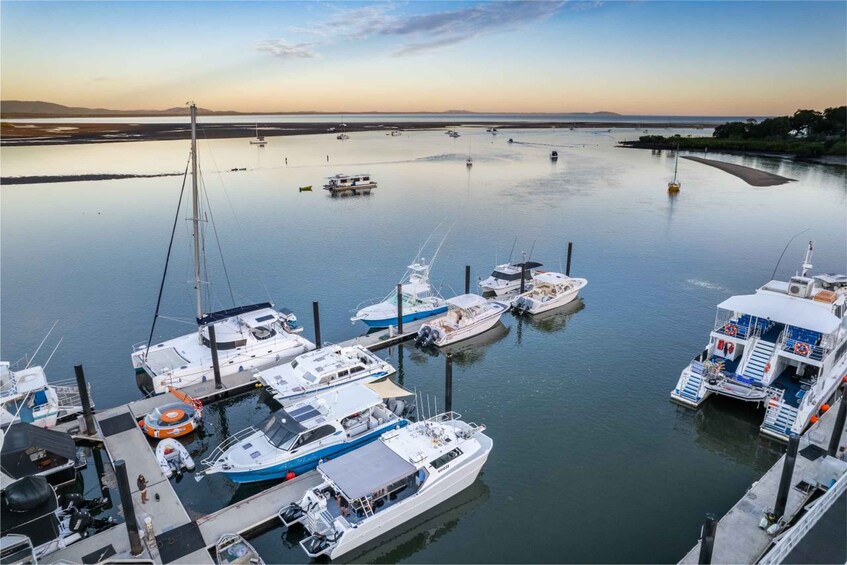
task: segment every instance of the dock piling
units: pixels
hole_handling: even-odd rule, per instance
[[[77,385],[83,410],[85,426],[87,435],[96,435],[96,427],[92,411],[88,388],[86,384],[84,373],[82,365],[76,365],[74,368]]]
[[[702,528],[700,542],[701,540],[699,559],[698,561],[699,565],[708,565],[711,563],[716,531],[716,522],[715,517],[712,513],[707,514]]]
[[[130,551],[133,556],[137,556],[142,552],[142,548],[138,529],[138,525],[131,493],[129,485],[125,461],[121,459],[114,462],[114,466],[121,500],[121,505],[130,542]]]
[[[566,265],[566,270],[565,275],[570,277],[571,263],[573,246],[573,242],[568,242],[567,256]]]
[[[791,485],[795,463],[799,445],[799,435],[792,433],[789,437],[789,441],[779,485],[774,510],[774,515],[777,521],[784,516],[789,492]]]
[[[320,349],[322,345],[321,340],[320,324],[319,309],[319,301],[313,301],[313,316],[315,332],[315,340],[316,348]]]
[[[847,383],[841,385],[841,400],[838,412],[836,418],[833,431],[829,442],[827,454],[831,457],[836,457],[837,452],[847,418]]]
[[[398,282],[397,287],[397,331],[398,335],[403,335],[403,322],[402,299],[402,284]]]
[[[525,262],[521,264],[521,269],[520,290],[520,294],[523,294],[525,291],[525,281],[526,269]]]
[[[223,388],[219,363],[215,329],[215,324],[209,324],[208,328],[210,345],[212,358],[213,370],[215,385],[215,389],[219,390]]]
[[[466,265],[465,268],[465,294],[469,294],[470,292],[470,285],[471,269],[470,265]]]
[[[445,412],[448,413],[452,411],[452,365],[453,363],[452,354],[448,353],[446,356],[445,373]]]

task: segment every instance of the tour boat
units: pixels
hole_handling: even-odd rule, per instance
[[[377,182],[371,179],[371,174],[358,174],[352,175],[338,174],[328,178],[328,182],[322,187],[326,190],[330,191],[332,195],[359,194],[370,194],[371,190],[377,188]]]
[[[677,146],[675,153],[675,157],[674,176],[672,181],[668,185],[668,193],[678,193],[681,187],[681,183],[677,179],[678,166],[679,154],[679,147]]]
[[[270,302],[236,307],[216,312],[206,313],[203,308],[202,295],[207,284],[201,277],[204,264],[201,222],[205,221],[200,201],[196,135],[196,106],[191,104],[192,217],[195,302],[197,331],[156,344],[151,344],[153,330],[148,341],[135,346],[131,357],[138,385],[147,392],[162,393],[169,387],[181,388],[213,378],[213,370],[210,329],[214,327],[221,377],[225,379],[239,372],[259,370],[283,362],[314,348],[314,344],[299,335],[296,316],[286,309],[277,311]],[[159,316],[157,304],[154,326]]]
[[[718,304],[716,319],[706,348],[684,368],[670,398],[686,406],[699,407],[712,393],[765,405],[766,411],[760,430],[766,435],[785,441],[791,433],[801,434],[831,399],[847,370],[847,275],[809,275],[813,245],[810,241],[801,271],[787,281],[772,280],[751,294],[733,296]]]
[[[312,470],[320,461],[335,457],[375,440],[386,431],[407,425],[406,403],[394,399],[411,393],[387,381],[369,384],[354,383],[299,400],[273,413],[258,429],[250,427],[225,440],[202,464],[206,467],[200,476],[221,472],[234,483],[247,483],[275,479],[282,479]]]
[[[294,399],[358,381],[372,381],[389,376],[395,372],[394,367],[361,345],[343,347],[330,345],[301,355],[288,363],[268,369],[256,374],[257,380],[265,386],[276,400],[283,404],[289,403]]]
[[[492,294],[499,296],[516,292],[520,290],[521,282],[522,270],[525,269],[524,276],[524,291],[528,290],[532,288],[532,279],[534,275],[538,273],[537,269],[543,265],[541,263],[525,261],[522,263],[509,263],[497,265],[491,275],[479,282],[480,290],[485,294]]]
[[[78,388],[74,380],[48,383],[43,367],[39,366],[29,366],[22,369],[13,371],[9,362],[0,362],[0,427],[5,427],[15,422],[23,422],[46,428],[53,427],[61,420],[72,417],[82,412],[82,407]]]
[[[194,462],[185,446],[177,440],[170,438],[166,438],[159,442],[155,450],[156,459],[162,471],[167,478],[171,478],[174,474],[181,475],[183,469],[190,471],[194,470],[195,466]]]
[[[532,290],[519,295],[512,301],[512,306],[516,313],[538,314],[568,304],[577,298],[580,290],[587,285],[587,280],[583,278],[572,278],[561,273],[551,272],[544,272],[534,276]]]
[[[458,414],[450,412],[386,433],[378,440],[343,456],[321,463],[317,468],[323,480],[319,486],[306,491],[302,499],[281,509],[278,516],[287,527],[300,522],[309,535],[299,543],[307,555],[313,559],[324,555],[335,559],[385,534],[454,496],[474,483],[487,459],[494,443],[483,432],[486,426],[463,422]]]
[[[490,329],[499,321],[502,314],[508,311],[510,307],[507,303],[495,301],[489,301],[479,295],[471,294],[463,294],[447,300],[448,311],[446,315],[425,323],[419,328],[416,340],[417,344],[424,347],[431,345],[442,347],[476,336]]]
[[[261,557],[254,547],[250,544],[241,536],[237,534],[232,533],[230,534],[225,534],[218,539],[215,546],[216,562],[220,565],[265,565],[265,561]]]

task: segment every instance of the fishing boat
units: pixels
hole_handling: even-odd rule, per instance
[[[192,432],[201,425],[203,413],[203,407],[201,402],[176,389],[169,387],[168,391],[181,401],[158,406],[145,416],[140,425],[145,434],[154,438],[170,438],[183,436]]]
[[[215,546],[216,562],[220,565],[265,565],[265,561],[261,557],[254,547],[245,540],[242,536],[233,533],[231,534],[225,534],[219,538]]]
[[[464,294],[446,300],[449,309],[446,315],[425,323],[419,328],[416,339],[416,343],[423,347],[434,345],[438,347],[446,346],[478,335],[490,329],[499,321],[502,314],[508,311],[511,306],[507,303],[496,301],[489,301],[479,295],[471,294]]]
[[[251,145],[256,145],[260,147],[264,147],[267,143],[264,136],[260,136],[258,132],[258,124],[256,124],[256,137],[252,140],[250,142]]]
[[[532,290],[519,295],[512,301],[512,307],[517,314],[539,314],[568,304],[577,298],[580,290],[587,285],[587,280],[583,278],[572,278],[561,273],[551,272],[537,273],[533,278],[533,286]]]
[[[412,394],[387,380],[371,384],[354,383],[299,400],[274,413],[258,428],[250,427],[228,438],[201,462],[206,467],[197,478],[219,472],[235,483],[246,483],[291,477],[314,469],[320,461],[335,457],[375,440],[386,431],[407,425],[407,404],[395,399]]]
[[[377,188],[377,182],[372,179],[370,174],[359,174],[353,175],[337,174],[331,177],[328,177],[328,181],[323,188],[329,191],[333,196],[340,195],[349,195],[370,194],[370,190]]]
[[[156,344],[152,344],[155,325],[159,317],[160,295],[150,335],[147,341],[134,346],[131,357],[138,385],[143,391],[162,394],[170,387],[181,388],[213,378],[212,345],[211,329],[214,328],[221,377],[224,379],[239,372],[259,370],[283,362],[314,348],[314,344],[297,334],[300,330],[296,316],[289,310],[276,310],[270,302],[230,308],[214,312],[204,311],[202,296],[207,283],[201,276],[205,263],[203,255],[204,246],[201,225],[207,215],[201,210],[196,139],[196,106],[191,104],[192,247],[193,251],[195,303],[197,331]]]
[[[554,150],[553,152],[552,150],[550,157],[551,161],[557,161],[559,156],[558,157],[558,152]]]
[[[809,242],[801,270],[787,281],[771,280],[751,294],[733,296],[718,304],[715,322],[705,349],[684,368],[670,397],[675,401],[688,407],[699,407],[710,395],[721,395],[765,406],[765,415],[759,430],[764,434],[785,441],[791,433],[801,434],[815,421],[835,392],[847,370],[847,275],[810,275],[813,244]]]
[[[175,474],[178,476],[182,474],[183,469],[189,471],[194,470],[195,466],[194,462],[185,446],[174,438],[166,438],[159,442],[155,450],[156,459],[163,473],[167,478],[171,478]]]
[[[668,183],[668,193],[678,193],[681,187],[681,183],[677,179],[678,166],[679,154],[679,148],[678,145],[675,154],[674,176],[672,181]]]
[[[395,371],[394,367],[361,345],[353,346],[328,346],[300,355],[291,362],[268,369],[256,374],[257,380],[265,386],[276,400],[282,404],[290,403],[294,400],[303,396],[316,393],[357,381],[372,381],[392,375]]]
[[[321,484],[306,491],[301,500],[282,508],[278,515],[285,526],[301,523],[309,535],[299,543],[307,555],[313,559],[324,555],[335,559],[385,534],[454,496],[474,483],[488,457],[493,445],[492,440],[483,433],[485,426],[464,422],[459,414],[449,412],[384,434],[380,439],[343,456],[321,463],[317,468],[323,480]]]
[[[18,370],[12,370],[10,362],[0,362],[0,427],[6,427],[15,422],[23,422],[46,428],[54,427],[58,422],[74,417],[83,411],[78,388],[74,380],[57,381],[52,383],[48,383],[43,366],[28,366]]]

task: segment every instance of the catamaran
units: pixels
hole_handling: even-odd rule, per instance
[[[407,425],[408,404],[396,398],[412,395],[407,391],[386,380],[370,384],[354,383],[302,399],[275,412],[258,428],[250,427],[228,438],[202,462],[205,468],[199,477],[220,472],[236,484],[286,478],[291,473],[300,474],[315,468],[320,461],[335,457],[377,439],[384,432]]]
[[[384,434],[380,439],[343,456],[321,463],[317,468],[324,481],[318,486],[306,491],[301,500],[281,509],[278,516],[287,527],[300,522],[310,534],[299,543],[310,559],[324,555],[335,559],[390,531],[454,496],[474,483],[488,457],[493,445],[492,440],[483,433],[485,426],[462,421],[459,414],[449,412]]]
[[[215,312],[204,312],[201,290],[206,283],[201,278],[203,262],[201,255],[204,248],[201,226],[202,218],[198,185],[198,170],[196,132],[196,106],[191,103],[191,142],[193,253],[197,332],[152,345],[152,329],[149,341],[135,345],[131,357],[138,384],[145,392],[165,393],[169,387],[180,388],[213,378],[212,349],[212,337],[210,329],[214,327],[221,377],[225,378],[242,371],[260,370],[286,361],[314,348],[314,344],[299,335],[296,316],[288,310],[277,311],[270,302],[237,307]],[[159,305],[157,304],[154,325],[159,316]]]
[[[291,362],[264,370],[256,374],[256,378],[270,391],[274,399],[284,405],[290,403],[295,399],[358,381],[372,381],[392,375],[395,371],[394,367],[361,345],[345,346],[328,346],[300,355]]]
[[[551,272],[544,272],[534,276],[532,290],[519,295],[512,301],[512,307],[516,313],[539,314],[570,303],[577,298],[580,290],[587,285],[588,281],[583,278],[573,278],[561,273]]]
[[[683,370],[671,395],[673,400],[690,407],[699,407],[712,393],[767,406],[760,432],[785,441],[791,433],[801,433],[818,418],[818,411],[833,395],[847,370],[847,275],[809,275],[813,245],[810,241],[801,270],[787,281],[772,280],[751,294],[732,296],[718,305],[715,323],[706,348]]]
[[[472,294],[463,294],[447,300],[448,310],[447,315],[425,323],[419,328],[415,343],[423,347],[431,345],[442,347],[476,336],[492,328],[509,309],[510,305],[504,302],[490,301],[478,295]]]

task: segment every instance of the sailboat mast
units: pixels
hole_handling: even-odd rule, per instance
[[[675,165],[673,182],[675,183],[677,180],[678,161],[679,157],[679,146],[678,144],[675,153]]]
[[[192,102],[190,106],[191,114],[191,151],[192,173],[192,210],[194,265],[194,278],[196,302],[196,314],[198,321],[203,316],[201,297],[201,275],[200,252],[201,247],[199,197],[198,180],[197,146],[196,141],[196,105]]]

